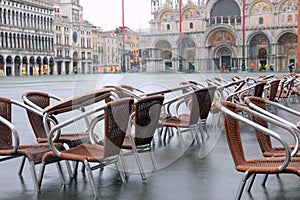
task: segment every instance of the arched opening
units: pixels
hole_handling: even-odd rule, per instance
[[[20,56],[16,56],[14,60],[14,72],[15,76],[20,76],[20,71],[21,61]]]
[[[76,52],[74,52],[73,57],[73,71],[76,75],[78,72],[78,53]]]
[[[4,64],[5,64],[3,56],[0,55],[0,76],[4,76]]]
[[[44,57],[43,60],[43,75],[47,75],[48,73],[48,61],[47,57]]]
[[[22,62],[22,75],[27,75],[27,71],[28,61],[27,57],[23,57]]]
[[[6,76],[8,76],[12,75],[12,57],[10,56],[9,55],[6,59]]]
[[[35,60],[33,56],[31,56],[29,60],[29,75],[33,75],[33,72],[35,64]]]
[[[54,67],[54,60],[52,56],[49,60],[49,74],[52,75],[53,75]]]
[[[35,75],[41,75],[41,68],[42,62],[41,57],[38,57],[36,61],[36,65],[37,64],[35,67],[34,72]]]

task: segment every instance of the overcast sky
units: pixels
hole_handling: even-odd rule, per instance
[[[83,18],[88,21],[90,21],[93,25],[97,26],[101,26],[105,30],[112,30],[117,27],[122,26],[122,0],[81,0],[80,4],[83,8]],[[149,22],[151,19],[151,0],[124,0],[124,13],[125,25],[133,30],[145,29],[149,29]]]

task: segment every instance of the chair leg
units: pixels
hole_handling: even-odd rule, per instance
[[[18,174],[21,175],[23,170],[26,158],[27,157],[23,156],[20,167],[19,168]]]
[[[120,176],[123,183],[126,183],[126,177],[124,168],[120,167],[122,166],[121,163],[120,157],[119,157],[116,163],[118,171],[119,171]]]
[[[84,164],[86,169],[90,182],[95,198],[96,197],[98,196],[98,192],[96,187],[94,178],[92,172],[92,170],[91,170],[89,162],[86,160],[85,159]]]
[[[85,170],[85,166],[83,165],[82,164],[81,172],[84,172]]]
[[[203,142],[203,137],[201,132],[197,126],[196,126],[192,129],[191,130],[191,131],[194,136],[196,140],[198,145],[202,144],[200,143]],[[200,140],[198,133],[198,131],[200,131],[201,141]]]
[[[181,128],[177,128],[177,132],[179,136],[179,139],[183,146],[184,146],[184,141],[183,136],[180,129]]]
[[[151,148],[149,153],[150,153],[151,160],[153,165],[153,168],[156,169],[157,163],[155,158],[154,155],[153,149]]]
[[[33,181],[33,182],[35,189],[36,193],[39,193],[40,189],[38,182],[37,175],[35,169],[35,167],[34,162],[30,162],[30,169]]]
[[[254,181],[256,177],[256,174],[253,174],[249,184],[247,188],[247,191],[250,192],[253,185]]]
[[[65,161],[67,169],[69,176],[69,178],[73,178],[73,174],[69,161],[65,160],[67,161]]]
[[[38,183],[38,187],[41,188],[41,186],[43,178],[46,165],[45,163],[42,163],[42,167],[41,165],[39,174]]]
[[[124,173],[126,180],[129,176],[129,174],[126,160],[125,159],[124,155],[122,151],[120,151],[120,160],[123,167]]]
[[[243,176],[241,181],[237,192],[236,197],[235,199],[238,200],[240,200],[244,189],[246,183],[251,174],[249,172],[245,172],[244,176]]]
[[[265,186],[268,176],[268,174],[266,174],[262,182],[262,186]]]
[[[76,175],[77,177],[77,174],[79,162],[78,161],[76,162],[75,163],[73,174],[71,178],[75,177]]]
[[[138,167],[143,181],[145,181],[147,179],[144,172],[141,162],[139,157],[138,152],[134,152],[134,154]]]
[[[59,161],[55,163],[57,164],[56,165],[58,172],[59,175],[62,183],[64,185],[66,185],[65,177],[64,177],[61,165]]]

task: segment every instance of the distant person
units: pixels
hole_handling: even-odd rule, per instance
[[[289,67],[290,74],[291,72],[292,74],[294,67],[294,63],[290,63],[288,67]]]

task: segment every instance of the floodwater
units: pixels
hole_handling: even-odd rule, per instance
[[[100,199],[140,200],[138,199],[153,200],[169,199],[176,200],[185,199],[189,200],[210,199],[230,200],[234,198],[241,176],[235,169],[226,145],[225,136],[221,135],[211,153],[199,160],[200,145],[192,143],[192,139],[189,135],[185,135],[183,144],[178,141],[176,133],[172,138],[167,138],[167,143],[162,143],[156,135],[155,140],[155,156],[157,163],[157,168],[153,170],[149,155],[142,155],[142,159],[146,172],[147,180],[142,182],[133,158],[128,158],[130,176],[127,183],[123,184],[113,166],[106,168],[102,171],[94,171],[95,180]],[[23,77],[0,77],[0,96],[20,101],[23,93],[30,91],[39,91],[48,92],[64,98],[100,88],[107,85],[120,85],[125,84],[134,86],[146,92],[176,86],[181,82],[189,80],[201,82],[214,77],[218,77],[228,80],[233,76],[248,77],[259,77],[261,73],[221,73],[169,74],[165,73],[157,74],[131,73],[129,74],[104,74],[45,76]],[[79,173],[77,178],[64,187],[61,184],[55,165],[47,165],[40,195],[36,195],[31,178],[29,167],[27,162],[22,177],[17,174],[21,159],[0,162],[0,199],[16,199],[20,200],[35,199],[53,199],[57,200],[68,199],[94,199],[88,178],[85,173]],[[299,197],[298,177],[287,178],[282,175],[280,179],[270,177],[270,183],[265,189],[257,181],[251,193],[244,192],[243,197],[247,199],[294,199]],[[21,143],[27,143],[36,142],[28,122],[26,113],[20,109],[16,109],[13,114],[15,124],[21,137]],[[221,134],[221,127],[210,126],[209,134]],[[248,145],[252,145],[255,135],[247,136]],[[282,182],[290,183],[289,190]],[[165,98],[172,98],[175,94],[168,94]],[[215,123],[211,117],[209,123]],[[38,172],[40,166],[36,166]]]

